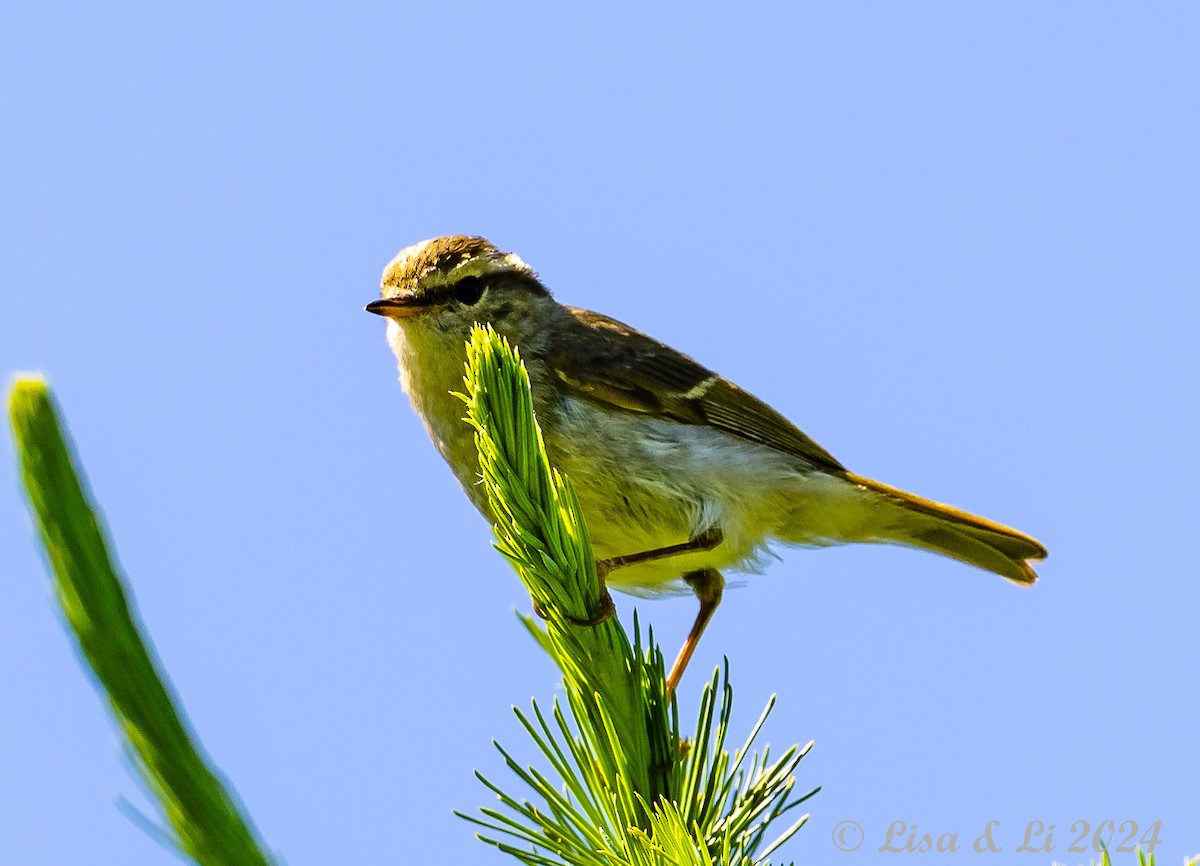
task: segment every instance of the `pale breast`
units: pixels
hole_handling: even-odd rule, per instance
[[[476,507],[486,515],[488,510],[485,492],[479,484],[478,460],[472,428],[463,420],[465,405],[453,394],[464,390],[465,349],[463,341],[456,337],[449,339],[433,329],[406,329],[394,321],[388,321],[388,341],[398,360],[401,384],[438,451],[450,466],[463,489]]]

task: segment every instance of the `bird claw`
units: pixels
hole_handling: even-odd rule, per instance
[[[563,619],[572,624],[581,627],[593,627],[601,624],[611,618],[616,612],[616,606],[606,587],[602,587],[600,599],[595,612],[591,617],[583,618],[575,617],[565,613],[562,614]],[[534,611],[543,621],[548,619],[547,613],[537,601],[531,599]]]

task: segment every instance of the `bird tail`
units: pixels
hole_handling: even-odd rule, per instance
[[[887,528],[875,540],[924,549],[973,565],[1024,585],[1033,584],[1038,577],[1028,562],[1043,560],[1047,555],[1047,549],[1033,538],[1013,529],[944,504],[935,502],[851,473],[846,473],[846,479],[860,488],[880,496],[890,507],[898,507],[894,520],[882,521]]]

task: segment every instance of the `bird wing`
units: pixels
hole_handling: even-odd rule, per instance
[[[779,450],[825,471],[840,472],[845,470],[836,459],[774,409],[687,356],[614,319],[579,308],[565,307],[574,325],[561,330],[549,349],[548,361],[560,380],[573,394],[629,411],[664,418],[683,424],[706,425],[738,437]]]

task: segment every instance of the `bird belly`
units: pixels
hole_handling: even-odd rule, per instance
[[[703,568],[757,571],[772,541],[819,546],[837,542],[818,521],[813,532],[796,531],[791,515],[808,499],[824,500],[838,482],[831,476],[805,468],[794,457],[702,425],[690,425],[605,407],[580,398],[568,397],[542,410],[555,413],[552,422],[542,426],[551,462],[569,475],[576,489],[598,559],[628,555],[682,543],[709,529],[720,528],[724,540],[712,550],[693,552],[615,569],[606,577],[609,585],[637,594],[653,595],[688,590],[682,576]]]

